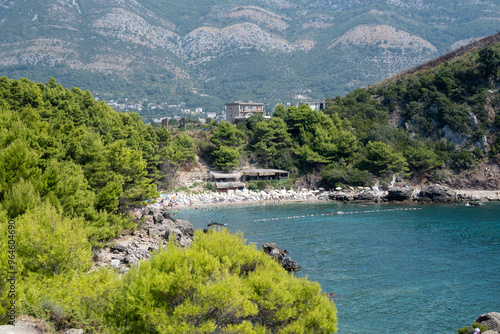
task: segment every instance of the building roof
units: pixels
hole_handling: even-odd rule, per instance
[[[241,172],[245,175],[254,176],[272,176],[278,174],[284,174],[284,173],[288,174],[289,172],[284,170],[272,169],[248,169]]]
[[[240,173],[238,172],[227,173],[221,172],[215,172],[211,171],[210,173],[211,177],[215,178],[216,179],[230,179],[234,178],[235,179],[239,179],[240,177]]]
[[[241,102],[235,102],[233,103],[229,103],[225,104],[226,106],[235,105],[257,105],[262,106],[265,104],[263,103],[255,103],[249,102],[251,103]]]
[[[219,189],[238,188],[245,187],[245,184],[241,182],[216,182],[216,188]]]

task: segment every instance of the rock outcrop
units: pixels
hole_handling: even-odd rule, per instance
[[[121,273],[128,271],[128,266],[138,263],[142,259],[148,258],[151,252],[159,248],[160,242],[165,243],[169,241],[170,235],[182,247],[188,246],[192,241],[194,234],[194,229],[192,224],[184,220],[177,220],[171,217],[168,212],[162,212],[156,209],[149,209],[144,211],[146,220],[139,230],[123,235],[109,243],[108,246],[100,250],[93,256],[98,266],[105,266],[109,265],[112,268],[119,269]]]
[[[272,258],[277,260],[282,266],[282,267],[288,271],[296,271],[301,269],[297,262],[295,261],[287,255],[288,252],[282,250],[274,243],[263,243],[262,246],[262,250]]]
[[[329,195],[330,200],[341,201],[346,202],[350,200],[350,198],[346,195],[348,194],[342,193],[333,193]]]
[[[450,203],[456,201],[457,197],[456,196],[456,192],[451,190],[447,186],[434,185],[430,185],[422,188],[418,195],[417,200],[424,202],[446,203]]]
[[[374,195],[373,193],[365,191],[362,192],[358,194],[353,197],[353,201],[358,202],[376,202],[379,198]]]
[[[496,334],[500,333],[500,313],[498,312],[489,312],[491,313],[484,314],[480,316],[480,317],[476,319],[476,322],[480,323],[480,324],[488,327],[488,331],[483,332],[483,334]]]
[[[411,188],[399,187],[390,187],[388,191],[388,196],[387,194],[386,199],[389,201],[401,201],[399,202],[406,201],[410,201],[412,198],[412,192],[413,192]]]

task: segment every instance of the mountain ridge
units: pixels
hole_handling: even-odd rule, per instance
[[[190,107],[203,107],[208,111],[220,111],[226,101],[258,99],[270,104],[280,101],[294,101],[294,96],[306,91],[314,99],[343,95],[356,87],[368,85],[445,53],[458,41],[481,37],[497,31],[493,20],[500,20],[500,5],[488,0],[478,4],[473,1],[461,1],[461,7],[448,6],[453,2],[411,1],[344,1],[340,0],[292,2],[286,1],[252,1],[236,0],[228,4],[214,4],[209,1],[186,1],[169,5],[153,0],[95,0],[84,2],[73,0],[49,0],[43,4],[30,0],[21,3],[0,0],[0,28],[4,33],[0,38],[0,73],[13,78],[25,77],[42,82],[54,77],[65,86],[77,86],[91,90],[103,99],[146,99],[150,101],[176,103],[183,101]]]

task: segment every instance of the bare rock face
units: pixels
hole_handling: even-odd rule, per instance
[[[354,195],[354,199],[355,201],[364,202],[372,202],[376,201],[376,198],[373,193],[363,191],[355,196]]]
[[[134,231],[131,235],[123,235],[109,243],[109,246],[100,250],[95,254],[94,259],[98,266],[109,266],[122,272],[128,272],[128,266],[138,263],[140,260],[149,258],[151,252],[158,249],[160,244],[174,241],[184,248],[191,244],[194,234],[194,229],[192,224],[184,220],[176,220],[171,217],[168,212],[162,212],[157,209],[146,209],[142,214],[146,217],[146,221],[138,231]]]
[[[262,246],[262,250],[272,258],[277,260],[282,266],[282,267],[288,271],[296,271],[301,269],[297,262],[292,259],[288,256],[288,252],[282,250],[274,243],[263,243]]]
[[[411,188],[397,187],[390,187],[388,191],[387,200],[392,201],[407,201],[411,200],[412,190]]]
[[[497,334],[495,333],[500,333],[500,313],[498,312],[492,312],[485,314],[481,315],[477,320],[476,318],[476,322],[480,323],[481,325],[488,326],[488,331],[484,333],[486,333],[491,332]]]
[[[456,192],[449,189],[448,187],[439,185],[430,185],[422,188],[418,196],[418,200],[424,202],[448,203],[456,201],[457,197],[456,196]]]

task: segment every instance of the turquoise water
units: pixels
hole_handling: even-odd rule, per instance
[[[210,211],[187,209],[177,213],[176,218],[189,220],[197,228],[205,228],[210,221],[225,223],[231,231],[241,231],[247,240],[258,245],[265,242],[275,242],[283,249],[290,251],[290,256],[303,267],[295,275],[319,282],[324,292],[336,292],[335,304],[338,310],[339,333],[456,333],[456,329],[470,324],[480,315],[491,311],[500,312],[500,203],[488,203],[480,207],[468,207],[449,205],[402,206],[377,204],[367,206],[335,203],[287,203],[274,205],[219,207]],[[345,214],[337,214],[341,209]]]

